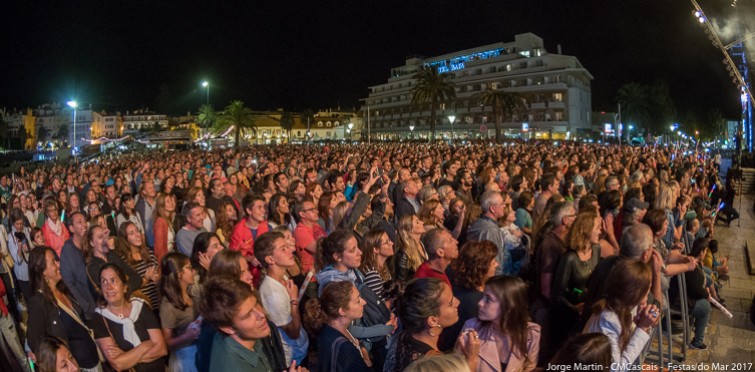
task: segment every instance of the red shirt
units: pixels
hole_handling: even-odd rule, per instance
[[[324,229],[318,224],[315,222],[311,228],[304,225],[304,223],[298,223],[294,232],[295,244],[301,259],[302,269],[305,272],[309,271],[314,265],[314,258],[313,254],[306,250],[306,247],[310,245],[314,241],[321,239],[327,235]]]
[[[423,262],[420,266],[415,273],[414,278],[435,278],[440,279],[447,283],[450,288],[451,284],[447,276],[444,272],[440,272],[432,268],[429,264],[429,262]]]

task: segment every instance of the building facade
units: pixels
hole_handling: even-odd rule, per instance
[[[143,131],[158,131],[166,129],[169,123],[168,116],[164,114],[159,114],[152,112],[148,109],[140,109],[133,111],[128,111],[122,117],[123,130],[121,135],[131,135],[134,137],[139,137]]]
[[[107,139],[109,140],[119,138],[120,134],[122,131],[122,119],[118,113],[109,113],[104,110],[100,112],[93,112],[92,114],[91,137],[94,144],[100,143],[103,140]]]
[[[20,110],[15,110],[0,109],[0,116],[7,126],[7,138],[0,142],[0,146],[6,147],[10,149],[31,149],[34,147],[36,132],[36,121],[32,109]]]
[[[502,129],[507,136],[526,136],[538,138],[566,138],[567,134],[589,133],[591,129],[591,75],[574,56],[547,53],[541,38],[531,33],[516,35],[513,42],[501,42],[429,58],[411,57],[407,59],[405,65],[392,69],[388,82],[369,87],[369,96],[365,99],[361,111],[373,139],[427,138],[430,126],[429,122],[430,114],[428,105],[417,106],[411,104],[413,91],[416,81],[413,76],[423,67],[435,67],[441,73],[447,73],[455,86],[457,99],[437,109],[436,138],[486,138],[494,135],[493,107],[480,105],[476,96],[487,89],[500,89],[521,94],[528,102],[528,110],[525,114],[503,119]],[[452,126],[449,120],[450,115],[456,116]]]

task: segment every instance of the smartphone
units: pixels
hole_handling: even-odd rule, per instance
[[[61,214],[61,219],[60,217],[61,222],[65,222],[65,209],[64,209]]]

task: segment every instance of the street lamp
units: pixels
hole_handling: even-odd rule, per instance
[[[415,127],[414,125],[410,125],[409,127],[411,135],[411,139],[413,140],[413,131]]]
[[[349,140],[351,141],[352,139],[352,135],[351,135],[353,127],[354,124],[351,121],[348,125]]]
[[[452,136],[452,140],[453,140],[455,136],[454,135],[453,123],[454,123],[456,116],[453,114],[448,114],[447,117],[451,125]]]
[[[202,85],[202,87],[206,88],[206,103],[209,107],[209,92],[210,88],[209,83],[208,81],[203,81],[201,85]]]
[[[76,120],[77,108],[78,106],[77,101],[73,100],[67,102],[67,105],[72,108],[73,108],[73,141],[72,146],[74,158],[76,157]]]

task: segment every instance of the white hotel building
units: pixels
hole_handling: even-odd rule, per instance
[[[503,119],[502,130],[507,136],[517,137],[522,135],[523,127],[528,127],[526,137],[562,139],[569,133],[573,136],[583,136],[589,134],[591,127],[591,75],[574,56],[547,53],[541,38],[531,33],[515,35],[515,41],[506,43],[502,42],[429,58],[409,57],[404,66],[393,68],[387,82],[369,88],[369,97],[363,100],[362,112],[365,117],[364,126],[370,125],[372,139],[425,138],[429,135],[429,105],[425,104],[418,107],[411,106],[412,90],[416,84],[414,74],[423,66],[435,66],[442,73],[448,73],[456,87],[457,100],[438,109],[436,127],[438,138],[451,138],[453,129],[455,138],[467,138],[494,137],[494,120],[492,107],[480,105],[475,96],[490,87],[520,94],[527,100],[529,109],[526,114]],[[452,128],[447,115],[456,116]]]

